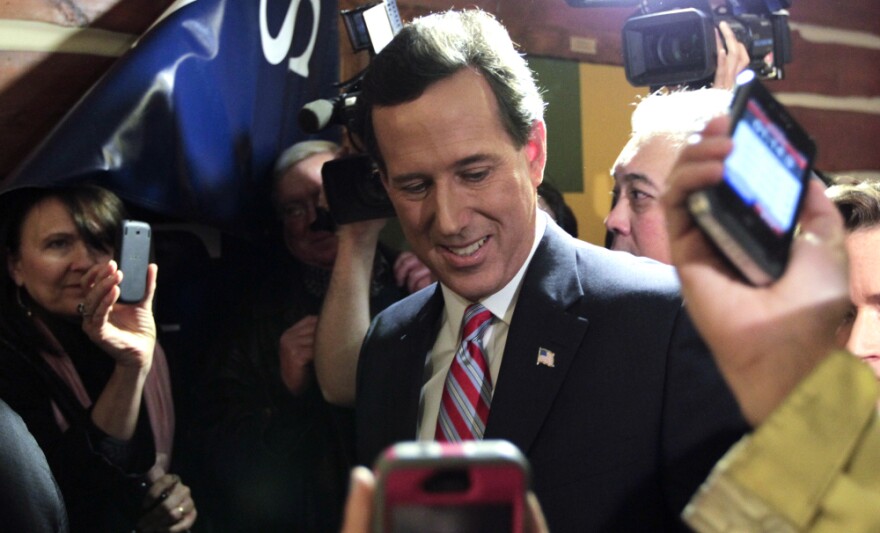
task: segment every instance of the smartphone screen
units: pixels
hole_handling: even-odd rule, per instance
[[[755,77],[751,71],[744,71],[738,78],[731,111],[734,124],[732,133],[733,149],[724,162],[724,179],[720,184],[690,193],[688,206],[698,224],[726,257],[748,281],[756,285],[768,285],[782,275],[786,266],[799,212],[806,190],[815,149],[815,144],[784,107]]]
[[[754,211],[774,234],[781,236],[789,232],[795,223],[799,199],[805,184],[803,177],[809,166],[809,156],[794,146],[784,133],[770,118],[760,102],[755,99],[749,99],[733,133],[733,150],[725,162],[725,180],[742,201]]]

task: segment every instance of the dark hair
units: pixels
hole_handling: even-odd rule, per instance
[[[566,204],[563,196],[561,192],[549,182],[545,179],[538,187],[537,190],[539,197],[543,199],[552,212],[551,214],[558,225],[573,237],[578,238],[578,229],[576,217],[570,207]]]
[[[90,185],[77,185],[54,188],[26,188],[6,192],[2,196],[0,219],[0,255],[3,261],[0,277],[2,288],[0,295],[0,337],[29,353],[50,349],[45,340],[28,315],[19,289],[10,275],[8,266],[11,259],[16,257],[20,250],[22,226],[25,219],[34,207],[47,199],[56,198],[65,205],[80,235],[89,246],[108,252],[113,249],[119,223],[125,216],[125,207],[116,195],[105,189]]]
[[[371,62],[362,81],[362,92],[359,98],[353,129],[364,143],[366,149],[381,168],[385,170],[385,163],[378,148],[372,122],[372,111],[375,106],[392,106],[415,100],[430,86],[457,73],[465,68],[474,68],[486,79],[498,103],[501,123],[518,148],[525,145],[535,121],[543,118],[544,102],[533,75],[524,58],[517,51],[506,30],[492,15],[480,10],[465,10],[439,13],[416,19],[405,26]]]
[[[848,231],[872,227],[880,225],[880,181],[866,180],[861,182],[848,178],[844,178],[835,185],[826,190],[826,195],[834,202],[844,219],[845,226]]]

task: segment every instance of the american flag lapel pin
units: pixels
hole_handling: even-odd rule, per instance
[[[536,365],[544,365],[550,367],[555,367],[555,354],[554,352],[540,346],[538,353]]]

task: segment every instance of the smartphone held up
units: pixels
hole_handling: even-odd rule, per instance
[[[724,162],[724,178],[718,185],[694,192],[688,197],[688,207],[698,225],[747,280],[757,286],[768,285],[780,277],[785,270],[798,218],[807,190],[816,151],[814,142],[782,105],[760,82],[752,71],[746,70],[738,77],[731,107],[733,149]]]
[[[151,247],[151,227],[147,222],[132,220],[123,220],[119,228],[115,256],[118,267],[123,273],[123,278],[120,284],[121,293],[119,301],[123,303],[137,303],[144,299],[146,292],[147,269],[150,261]]]
[[[515,446],[507,441],[487,440],[455,443],[407,442],[394,445],[383,454],[376,465],[377,479],[373,531],[392,533],[423,532],[434,533],[523,532],[526,521],[526,496],[530,482],[530,472],[527,460]]]

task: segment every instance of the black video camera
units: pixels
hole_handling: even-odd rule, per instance
[[[369,156],[362,154],[326,161],[322,167],[322,176],[325,194],[331,216],[336,224],[341,225],[366,220],[394,217],[396,214],[375,165]]]
[[[380,51],[403,26],[395,0],[384,0],[348,10],[340,11],[353,51],[369,50],[371,57]],[[332,125],[346,126],[350,124],[360,91],[362,72],[351,79],[337,85],[343,92],[334,98],[317,100],[305,104],[298,114],[299,125],[306,133],[317,133]]]
[[[329,161],[322,168],[323,183],[331,214],[337,225],[364,220],[390,217],[395,215],[374,164],[367,155],[357,155]],[[371,57],[380,51],[403,26],[395,0],[383,0],[378,2],[340,11],[353,51],[369,50]],[[362,72],[350,80],[339,84],[340,94],[334,98],[317,100],[305,104],[298,114],[298,121],[302,130],[308,133],[317,133],[332,125],[350,127],[357,109]]]
[[[626,77],[632,85],[657,87],[682,85],[695,88],[709,85],[713,79],[717,62],[715,27],[723,21],[728,23],[739,41],[746,47],[750,60],[749,68],[763,79],[783,79],[783,65],[791,62],[791,42],[787,8],[791,5],[790,0],[730,0],[713,10],[707,0],[566,0],[568,4],[577,7],[605,7],[640,4],[640,10],[627,20],[622,30],[622,39]]]

